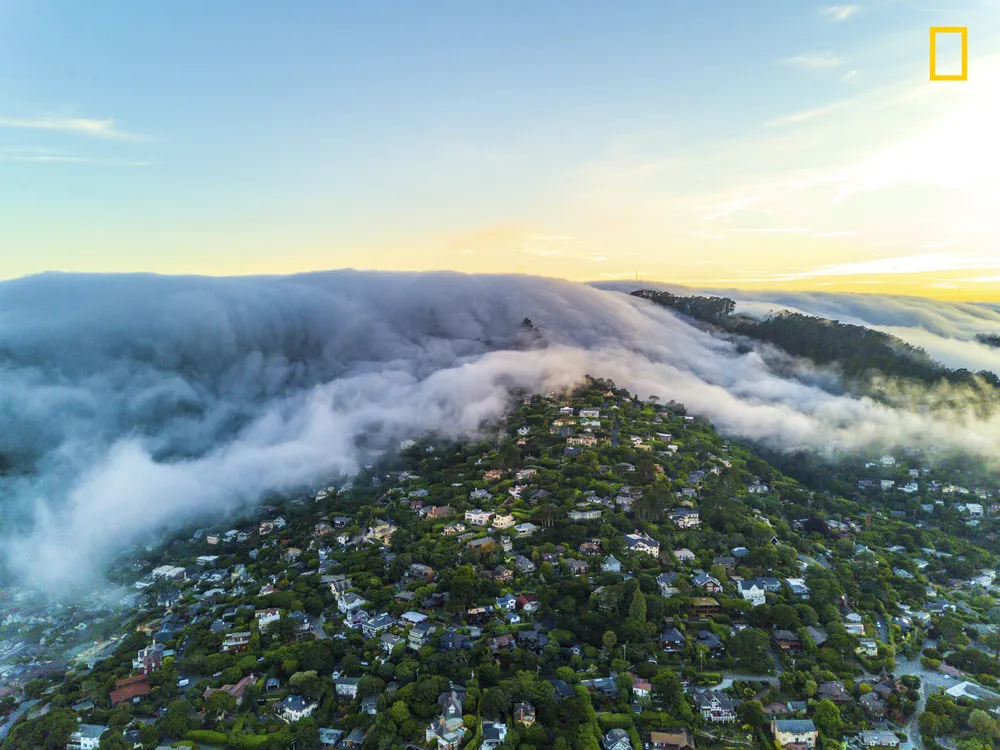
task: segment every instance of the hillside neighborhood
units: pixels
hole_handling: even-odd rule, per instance
[[[570,393],[514,394],[509,412],[480,442],[454,445],[414,435],[354,476],[297,496],[272,498],[253,515],[197,529],[136,552],[112,572],[125,592],[119,602],[37,607],[10,590],[0,600],[0,733],[3,748],[345,748],[663,750],[706,748],[932,748],[986,750],[1000,742],[1000,586],[987,544],[995,541],[1000,505],[988,476],[898,451],[861,459],[845,458],[823,477],[827,490],[782,472],[750,447],[725,439],[678,404],[641,401],[608,381],[592,380]]]

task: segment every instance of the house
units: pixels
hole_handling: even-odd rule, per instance
[[[650,680],[640,677],[637,675],[630,673],[629,676],[632,681],[632,692],[635,698],[642,700],[650,698],[652,688]]]
[[[682,548],[673,550],[673,555],[679,562],[684,563],[692,562],[696,559],[696,555],[688,548]]]
[[[365,730],[360,727],[356,727],[349,733],[347,737],[343,739],[341,747],[347,750],[354,750],[362,747],[366,735]]]
[[[395,624],[395,619],[389,613],[384,613],[371,618],[362,624],[362,632],[366,638],[374,638],[379,636],[384,633]]]
[[[340,596],[338,600],[338,607],[339,611],[346,614],[354,610],[359,609],[364,605],[368,603],[366,599],[352,592],[347,592]]]
[[[690,730],[686,728],[674,728],[663,730],[650,732],[650,739],[649,746],[650,750],[696,750],[694,739]]]
[[[736,721],[736,713],[739,703],[724,692],[711,689],[696,689],[693,693],[697,709],[706,721],[717,723],[731,723]]]
[[[512,611],[516,608],[518,599],[511,594],[506,594],[495,599],[495,603],[497,608],[503,611]]]
[[[720,593],[723,587],[717,579],[704,572],[700,572],[692,578],[692,585],[703,590],[706,593],[711,594]]]
[[[154,643],[149,646],[137,652],[137,656],[132,663],[132,668],[144,675],[148,675],[160,668],[164,657],[173,653],[172,651],[168,654],[162,644]]]
[[[508,634],[492,637],[491,637],[486,640],[487,647],[494,653],[510,650],[515,647],[515,640],[513,636]]]
[[[483,750],[493,750],[503,744],[507,734],[507,724],[500,722],[483,722],[482,729],[482,741],[479,747]]]
[[[427,518],[434,519],[442,518],[451,515],[454,511],[454,507],[447,505],[442,506],[435,506],[430,508],[427,512]]]
[[[406,576],[409,580],[414,582],[429,583],[434,581],[436,576],[434,569],[426,565],[414,563],[408,567]]]
[[[289,723],[293,723],[311,715],[317,707],[318,703],[295,694],[290,694],[277,706],[277,713],[283,720]]]
[[[333,575],[322,579],[324,583],[328,584],[331,592],[336,598],[348,591],[351,587],[351,583],[348,577],[344,575]]]
[[[148,681],[148,676],[144,674],[134,676],[120,679],[115,682],[115,688],[109,695],[112,708],[122,703],[128,702],[139,703],[143,697],[150,695],[151,691],[151,687]]]
[[[568,519],[575,522],[579,521],[600,520],[602,516],[602,511],[599,507],[594,509],[578,510],[569,511],[567,515]]]
[[[98,750],[100,743],[100,737],[108,728],[103,725],[89,724],[80,724],[70,736],[65,750]]]
[[[872,638],[861,638],[859,641],[859,645],[856,649],[856,653],[861,654],[870,658],[874,658],[878,656],[878,644],[876,640]]]
[[[519,524],[514,527],[517,536],[520,538],[531,536],[538,528],[535,524],[528,522]]]
[[[750,602],[754,607],[762,605],[766,603],[766,596],[763,587],[755,580],[738,581],[737,587],[737,591],[745,600]]]
[[[439,750],[457,750],[460,746],[465,733],[462,711],[463,702],[457,692],[451,691],[440,696],[438,702],[442,709],[441,715],[428,726],[425,735],[426,743],[434,743]]]
[[[602,738],[601,743],[604,750],[632,750],[632,745],[627,731],[620,728],[616,728],[608,731]]]
[[[721,608],[717,600],[711,597],[696,597],[692,599],[692,605],[694,613],[699,616],[709,616],[721,613]]]
[[[352,699],[356,698],[358,686],[360,682],[360,678],[348,677],[340,677],[334,681],[336,696]]]
[[[236,653],[244,651],[249,647],[249,643],[252,635],[250,631],[241,631],[237,632],[229,633],[222,642],[221,651],[225,653]]]
[[[280,620],[280,610],[277,608],[269,608],[265,609],[260,609],[255,611],[255,618],[261,633],[266,633],[270,625]]]
[[[608,573],[620,574],[622,569],[621,562],[614,557],[609,555],[602,560],[602,571]]]
[[[864,730],[858,733],[857,739],[863,747],[870,748],[898,748],[900,744],[900,740],[895,733],[888,730],[879,729],[877,730]]]
[[[514,577],[513,571],[503,566],[499,566],[493,570],[490,575],[495,582],[500,583],[505,583],[513,581]]]
[[[513,515],[507,514],[502,514],[494,517],[492,524],[493,528],[500,529],[505,529],[515,525],[515,519]]]
[[[828,636],[826,632],[818,627],[812,626],[806,626],[805,630],[817,647],[821,646],[828,640]]]
[[[789,578],[784,580],[792,595],[801,599],[805,599],[809,597],[810,591],[808,586],[802,578]]]
[[[172,608],[180,599],[181,595],[179,590],[173,587],[168,587],[160,592],[157,596],[156,603],[158,607]]]
[[[887,708],[887,704],[878,693],[870,692],[859,697],[859,702],[862,707],[868,714],[877,719],[881,719],[885,716]]]
[[[779,629],[772,634],[772,639],[775,645],[784,652],[798,652],[802,650],[802,641],[798,633],[792,631]]]
[[[534,724],[536,719],[535,707],[531,703],[525,702],[519,702],[514,704],[513,709],[513,716],[515,721],[526,726],[530,726]]]
[[[429,622],[423,622],[414,625],[407,634],[408,648],[412,650],[418,650],[429,643],[435,632],[435,626]]]
[[[696,644],[704,647],[710,651],[723,651],[725,647],[721,639],[714,632],[706,630],[698,630]]]
[[[661,574],[657,577],[656,581],[660,589],[661,594],[664,598],[668,598],[681,592],[676,585],[679,575],[675,572],[666,572]]]
[[[476,508],[478,509],[467,510],[465,513],[464,518],[467,523],[478,526],[485,526],[489,525],[493,514],[492,511],[486,511]]]
[[[531,573],[535,571],[536,567],[533,561],[524,555],[522,554],[516,554],[513,558],[514,565],[523,573]]]
[[[495,546],[495,541],[492,537],[486,536],[487,537],[475,538],[468,541],[467,546],[473,549],[487,549]]]
[[[683,651],[686,644],[686,639],[683,633],[675,627],[669,627],[662,632],[660,638],[661,648],[665,651],[673,653]]]
[[[473,644],[466,635],[454,632],[448,632],[439,639],[439,650],[446,652],[449,651],[456,651],[472,647]]]
[[[818,738],[818,731],[811,720],[796,719],[786,720],[773,719],[771,723],[771,729],[775,742],[779,747],[791,750],[813,750],[816,746]]]
[[[596,555],[602,553],[601,540],[599,539],[594,539],[592,540],[586,540],[579,545],[578,550],[582,555]]]
[[[530,613],[538,609],[539,604],[537,595],[533,593],[523,593],[516,598],[516,608]]]
[[[821,683],[817,687],[815,696],[818,701],[828,699],[836,703],[849,703],[853,702],[850,694],[845,688],[842,682],[838,681],[830,681]]]
[[[207,700],[210,696],[216,692],[224,692],[230,695],[236,699],[236,704],[241,705],[245,694],[248,688],[256,683],[257,679],[257,675],[251,673],[234,684],[224,684],[220,689],[208,688],[203,693],[203,699]]]
[[[583,561],[571,558],[569,558],[565,561],[570,573],[575,576],[586,575],[589,571],[589,567],[587,563]]]
[[[340,742],[344,734],[344,731],[340,729],[330,728],[319,728],[319,742],[322,747],[336,747]]]
[[[700,515],[699,511],[691,509],[681,508],[670,513],[670,519],[680,528],[691,528],[700,526]]]
[[[730,555],[721,555],[714,558],[712,562],[713,565],[718,565],[725,569],[726,573],[731,573],[735,572],[737,564],[736,559]]]
[[[636,529],[632,534],[625,535],[624,540],[627,549],[632,552],[647,554],[654,557],[658,557],[660,552],[660,543],[647,534]]]
[[[404,642],[403,638],[394,634],[388,633],[383,633],[380,638],[380,646],[383,651],[388,654],[392,653],[396,646]]]

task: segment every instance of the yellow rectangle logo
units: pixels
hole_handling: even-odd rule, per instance
[[[930,81],[967,81],[968,73],[968,27],[930,27]],[[961,73],[946,75],[936,73],[936,41],[937,35],[942,33],[956,33],[961,35]]]

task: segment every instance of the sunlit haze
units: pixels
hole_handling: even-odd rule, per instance
[[[133,271],[235,275],[340,268],[526,273],[581,280],[646,279],[693,285],[894,293],[970,299],[1000,299],[1000,189],[996,180],[1000,165],[1000,13],[997,2],[920,2],[877,0],[855,4],[634,2],[627,4],[330,3],[178,2],[155,4],[5,1],[0,7],[0,275],[7,279],[48,270]],[[928,75],[928,29],[935,25],[969,27],[969,80],[932,83]],[[942,68],[958,57],[950,39],[939,43]]]

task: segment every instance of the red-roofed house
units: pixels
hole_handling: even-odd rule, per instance
[[[142,697],[148,696],[151,692],[151,687],[149,684],[147,675],[142,674],[124,678],[116,681],[115,686],[116,689],[110,693],[110,697],[112,708],[127,701],[138,703]]]

